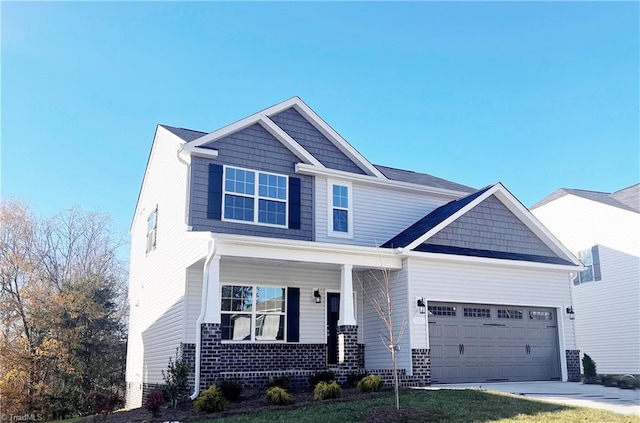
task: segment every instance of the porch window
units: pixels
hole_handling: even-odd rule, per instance
[[[223,200],[224,220],[240,221],[273,226],[287,226],[288,187],[287,176],[232,167],[224,166],[224,191]]]
[[[329,226],[328,236],[341,237],[346,237],[351,238],[353,234],[352,199],[352,189],[351,184],[344,182],[337,183],[329,181],[328,186],[328,206],[329,214],[328,218]]]
[[[284,341],[286,337],[286,327],[285,323],[286,311],[286,289],[282,287],[273,287],[249,285],[223,285],[221,299],[222,339],[237,341]]]

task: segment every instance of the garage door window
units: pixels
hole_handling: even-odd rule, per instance
[[[491,314],[490,309],[486,308],[472,308],[464,307],[464,312],[463,310],[464,317],[481,318],[491,318]]]
[[[529,318],[532,320],[552,320],[552,313],[548,311],[529,311]]]
[[[440,306],[428,306],[428,310],[431,315],[444,316],[450,316],[455,317],[456,315],[456,307]]]
[[[523,313],[521,310],[509,309],[498,309],[498,318],[501,319],[519,319],[519,320],[523,319]]]

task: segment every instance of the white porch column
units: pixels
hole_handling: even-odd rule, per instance
[[[214,323],[221,324],[221,312],[220,267],[220,256],[213,256],[210,261],[208,267],[206,265],[204,270],[205,274],[204,281],[207,285],[206,290],[206,294],[203,298],[206,308],[203,323]]]
[[[339,326],[348,325],[357,325],[355,317],[353,297],[352,265],[341,265],[341,277],[340,300],[340,311],[339,309],[340,317],[338,323]]]

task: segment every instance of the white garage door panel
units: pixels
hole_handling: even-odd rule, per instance
[[[497,305],[477,305],[442,303],[429,303],[429,335],[431,354],[432,382],[439,383],[479,382],[501,380],[517,381],[536,380],[559,380],[559,356],[555,313],[553,309]]]

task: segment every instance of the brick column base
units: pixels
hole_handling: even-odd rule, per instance
[[[344,361],[338,363],[338,367],[340,370],[351,371],[356,371],[360,369],[358,364],[359,350],[357,339],[358,325],[341,325],[337,327],[338,336],[343,335],[344,339]]]
[[[220,360],[222,345],[221,341],[222,337],[221,329],[221,325],[216,323],[203,323],[201,326],[201,340],[200,363],[200,390],[204,390],[208,389],[210,385],[216,382],[221,371],[220,364]]]
[[[568,381],[573,382],[581,382],[580,354],[580,350],[565,350],[567,366]]]
[[[431,376],[430,353],[430,349],[412,349],[411,353],[412,359],[413,378],[414,386],[426,386],[431,384]]]

